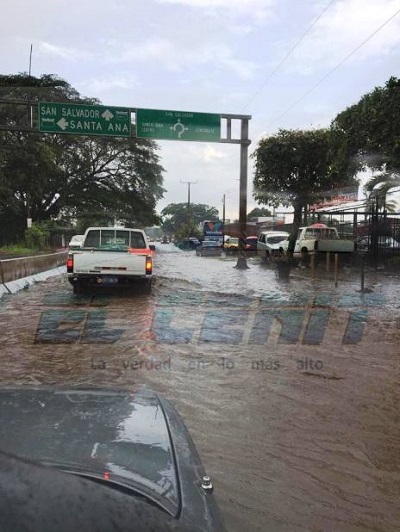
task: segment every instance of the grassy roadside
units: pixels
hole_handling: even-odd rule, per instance
[[[0,261],[5,259],[23,257],[37,255],[46,254],[54,252],[54,250],[50,249],[45,250],[41,249],[34,249],[26,247],[15,245],[0,247]]]

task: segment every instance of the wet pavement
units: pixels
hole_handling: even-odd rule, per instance
[[[274,268],[255,257],[248,258],[249,270],[236,270],[234,257],[196,257],[194,252],[183,252],[171,245],[158,245],[155,260],[155,284],[152,296],[104,292],[75,296],[65,276],[52,278],[21,292],[0,299],[0,384],[40,384],[132,387],[146,385],[162,392],[173,402],[185,420],[215,486],[215,493],[230,531],[396,531],[400,529],[400,431],[399,398],[400,278],[367,270],[365,282],[370,291],[360,292],[360,274],[356,269],[342,268],[336,285],[332,274],[318,268],[313,280],[309,271],[292,270],[290,281],[281,281]]]

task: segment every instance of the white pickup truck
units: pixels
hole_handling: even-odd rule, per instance
[[[145,231],[138,229],[115,227],[89,227],[85,233],[82,247],[70,252],[67,259],[67,271],[68,281],[72,284],[74,293],[80,293],[86,288],[91,286],[124,287],[135,284],[140,286],[145,293],[151,293],[153,262],[152,252],[155,246],[149,244]]]
[[[330,252],[335,253],[353,253],[355,250],[355,242],[352,240],[340,238],[335,227],[329,227],[324,224],[317,223],[310,226],[304,227],[300,227],[297,235],[293,257],[306,260],[313,254]],[[280,252],[284,254],[288,252],[289,238],[282,243]]]

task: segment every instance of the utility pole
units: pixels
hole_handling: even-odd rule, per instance
[[[189,181],[181,181],[181,183],[189,185],[188,186],[188,191],[187,210],[187,238],[189,239],[190,235],[191,230],[190,227],[190,207],[191,199],[190,194],[191,188],[191,184],[196,184],[199,182],[197,181],[193,182]],[[188,239],[188,243],[187,244],[189,248],[189,241]]]
[[[33,45],[32,43],[30,47],[29,66],[29,77],[31,76],[32,64],[32,59]],[[30,126],[33,130],[33,108],[31,104],[30,109]]]
[[[32,53],[33,49],[33,45],[32,43],[30,47],[29,64],[29,68],[28,73],[29,71],[29,76],[31,76],[32,60]]]
[[[223,197],[223,201],[222,199],[223,205],[223,209],[222,213],[223,221],[222,241],[222,246],[224,250],[225,238],[225,203],[226,203],[225,199],[226,197],[224,193]]]

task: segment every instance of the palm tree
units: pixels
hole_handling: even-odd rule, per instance
[[[370,178],[364,186],[364,191],[367,197],[366,204],[367,210],[378,212],[396,212],[397,208],[397,203],[395,200],[387,201],[387,196],[399,191],[393,189],[400,189],[400,175],[394,173],[384,172]]]
[[[400,188],[400,175],[386,171],[370,178],[364,187],[364,191],[367,197],[366,204],[366,209],[371,213],[370,224],[371,249],[374,260],[377,265],[378,257],[378,244],[380,236],[392,236],[392,227],[386,218],[387,212],[396,212],[397,208],[397,201],[387,201],[387,196],[395,192],[398,192]]]

